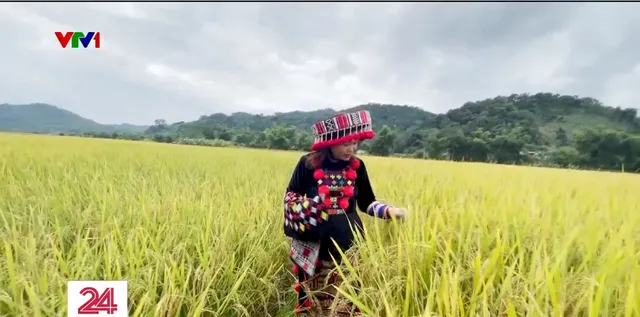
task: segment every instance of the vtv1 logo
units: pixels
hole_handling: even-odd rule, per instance
[[[71,40],[71,48],[79,48],[80,42],[84,48],[88,48],[89,45],[92,40],[94,41],[94,48],[100,48],[100,32],[87,32],[86,37],[83,32],[65,32],[63,35],[63,32],[54,32],[62,48],[66,48]]]
[[[68,290],[67,297],[67,316],[72,317],[89,316],[93,315],[115,317],[128,317],[128,285],[127,281],[69,281],[67,286]]]

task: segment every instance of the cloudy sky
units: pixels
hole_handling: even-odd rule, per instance
[[[0,103],[51,103],[102,123],[123,123],[151,124],[158,117],[170,122],[195,119],[204,114],[241,111],[270,114],[277,111],[310,110],[329,107],[340,109],[368,102],[416,105],[432,112],[443,112],[467,102],[506,94],[544,91],[595,97],[612,106],[640,108],[640,3],[235,3],[0,3],[0,40],[4,43],[0,63]],[[101,49],[61,49],[54,31],[101,31]]]

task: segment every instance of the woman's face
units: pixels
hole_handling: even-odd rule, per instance
[[[357,141],[349,141],[351,142],[347,142],[337,145],[331,147],[331,150],[334,157],[341,160],[348,160],[356,153],[358,144]]]

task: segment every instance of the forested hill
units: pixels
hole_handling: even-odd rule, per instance
[[[501,96],[476,102],[467,102],[462,107],[451,110],[444,114],[434,114],[413,106],[382,104],[368,104],[338,111],[331,109],[325,109],[307,112],[297,111],[264,116],[239,112],[229,115],[219,113],[206,116],[192,122],[179,122],[172,125],[172,129],[185,129],[205,126],[214,127],[224,127],[232,129],[243,128],[253,131],[261,131],[279,125],[291,125],[300,130],[309,130],[312,124],[341,112],[350,112],[363,109],[371,111],[376,131],[386,125],[400,130],[411,129],[427,129],[436,128],[440,129],[457,125],[469,132],[481,128],[491,130],[504,130],[515,124],[539,128],[541,133],[549,135],[557,128],[562,127],[569,130],[596,125],[617,130],[632,131],[640,126],[636,109],[624,109],[608,107],[594,99],[541,93],[534,95],[513,95],[506,97]]]
[[[384,156],[407,156],[422,158],[518,164],[529,164],[613,170],[640,171],[640,120],[636,109],[611,108],[592,98],[545,93],[533,94],[515,94],[466,103],[460,107],[441,114],[427,112],[417,107],[382,104],[368,104],[342,110],[326,109],[307,112],[299,111],[266,115],[235,113],[231,115],[214,114],[189,122],[168,123],[160,118],[143,132],[106,132],[104,126],[87,119],[83,127],[75,120],[76,132],[69,133],[104,138],[118,138],[134,140],[149,139],[159,142],[220,146],[238,146],[279,149],[308,150],[312,141],[311,124],[339,113],[363,109],[371,111],[377,136],[375,140],[364,142],[360,148],[370,154]],[[34,108],[29,116],[17,122],[7,121],[6,111],[0,108],[0,130],[7,130],[6,126],[20,126],[20,131],[26,132],[25,127],[34,132],[51,130],[52,127],[70,127],[69,121],[43,112]],[[67,117],[76,114],[66,113]]]
[[[374,120],[374,124],[379,126],[388,125],[394,127],[412,126],[421,124],[435,117],[437,115],[425,111],[417,107],[392,105],[368,104],[337,111],[333,109],[324,109],[306,112],[300,111],[288,112],[265,116],[239,112],[228,115],[219,113],[208,116],[203,116],[199,119],[193,122],[186,123],[182,122],[173,125],[175,127],[198,126],[204,125],[213,126],[223,126],[231,128],[245,127],[252,131],[262,131],[268,128],[279,125],[291,125],[300,130],[310,130],[312,125],[318,121],[326,119],[341,112],[351,112],[363,109],[369,110]]]
[[[348,112],[358,109],[366,109],[371,112],[378,137],[374,141],[362,143],[362,149],[376,155],[387,155],[423,157],[464,161],[486,161],[517,164],[526,163],[546,165],[577,166],[605,169],[640,169],[640,120],[635,108],[624,109],[609,107],[592,98],[544,93],[532,94],[516,94],[467,103],[443,114],[433,114],[416,107],[379,104],[368,104],[338,111]],[[163,120],[159,120],[145,132],[154,137],[156,141],[189,143],[199,139],[208,139],[217,144],[232,143],[250,147],[284,149],[308,149],[311,141],[310,127],[315,122],[339,113],[331,108],[309,112],[297,111],[266,116],[243,113],[235,113],[231,115],[217,114],[202,117],[196,121],[168,124]]]
[[[91,131],[96,132],[141,132],[148,128],[148,126],[139,126],[128,124],[121,124],[115,125],[101,124],[89,119],[80,116],[72,112],[52,105],[39,103],[20,105],[0,104],[0,131],[35,133],[79,133]]]

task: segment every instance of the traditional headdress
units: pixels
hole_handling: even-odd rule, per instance
[[[328,119],[315,123],[312,127],[314,137],[314,141],[312,145],[311,150],[315,151],[325,147],[336,145],[342,143],[356,140],[359,141],[375,138],[375,134],[372,127],[372,120],[369,111],[363,110],[357,112],[340,114]]]

